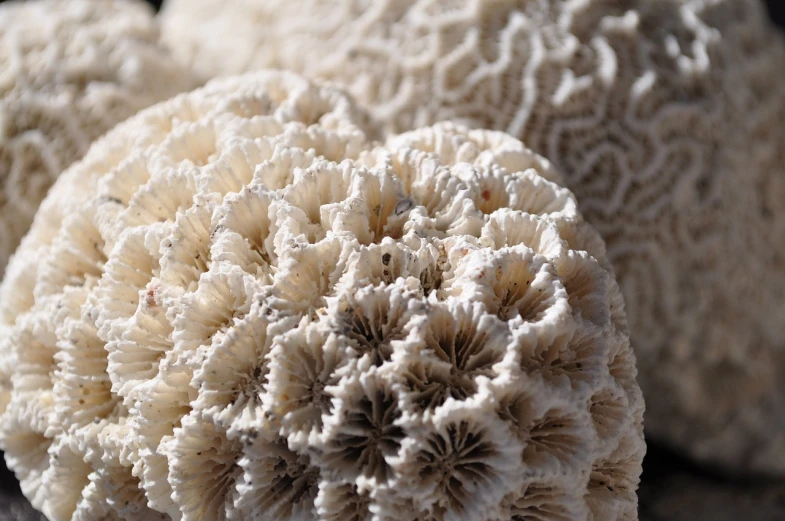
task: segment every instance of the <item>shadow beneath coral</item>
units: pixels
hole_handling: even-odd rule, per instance
[[[0,459],[2,462],[0,465],[0,521],[46,521],[44,516],[36,512],[24,498],[21,493],[18,482],[12,472],[8,470],[2,457],[2,452],[0,452]]]
[[[639,491],[640,521],[737,521],[741,520],[770,521],[782,521],[785,517],[785,484],[756,480],[730,480],[691,463],[665,448],[650,442],[644,465],[644,473]]]
[[[21,495],[19,485],[13,473],[6,467],[2,451],[0,453],[0,492],[4,495]]]
[[[782,28],[785,27],[785,3],[781,0],[765,0],[771,17],[775,24]]]

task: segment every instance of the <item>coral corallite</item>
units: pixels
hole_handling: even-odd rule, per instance
[[[506,134],[441,124],[374,142],[374,127],[344,94],[284,72],[264,72],[217,81],[139,113],[94,144],[84,159],[64,173],[50,193],[0,286],[0,444],[31,502],[54,521],[99,519],[395,521],[636,520],[636,490],[643,455],[642,404],[621,296],[598,234],[582,220],[575,201],[549,163]]]

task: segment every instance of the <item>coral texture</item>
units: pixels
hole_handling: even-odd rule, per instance
[[[37,207],[58,175],[74,161],[83,156],[92,141],[121,121],[141,109],[196,86],[192,73],[177,64],[159,42],[159,34],[150,9],[141,2],[102,0],[38,0],[5,3],[0,6],[0,273],[31,223]]]
[[[443,124],[372,143],[373,129],[345,95],[284,72],[264,72],[219,81],[138,114],[101,139],[55,184],[0,287],[0,360],[8,364],[0,443],[27,496],[54,521],[114,514],[125,519],[151,519],[155,510],[176,519],[483,521],[509,518],[636,520],[636,490],[643,454],[642,405],[620,292],[608,267],[602,240],[581,218],[573,198],[549,163],[506,134]]]
[[[785,206],[779,203],[785,196],[785,45],[768,25],[761,1],[754,0],[571,0],[466,1],[232,0],[224,10],[212,10],[204,0],[170,0],[163,19],[166,34],[183,56],[195,57],[206,75],[277,65],[343,84],[391,130],[400,131],[452,118],[480,128],[505,130],[554,162],[577,197],[582,214],[602,234],[624,295],[647,404],[647,429],[654,435],[704,461],[734,469],[785,473]],[[218,38],[204,39],[190,28],[199,24]]]

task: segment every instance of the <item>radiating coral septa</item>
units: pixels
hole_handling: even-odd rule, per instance
[[[359,246],[356,240],[345,240],[340,236],[329,236],[315,245],[293,245],[279,261],[274,280],[273,298],[280,303],[273,306],[295,313],[309,313],[324,305],[324,297],[330,293],[344,271],[352,252],[357,250]]]
[[[118,255],[111,258],[104,266],[104,272],[95,291],[89,297],[91,304],[90,317],[98,329],[99,336],[106,342],[111,336],[114,325],[126,321],[133,315],[140,303],[139,292],[146,287],[154,276],[158,263],[153,253],[145,249],[145,234],[140,230],[128,230],[116,244]]]
[[[179,420],[190,412],[189,376],[181,371],[176,371],[162,367],[162,370],[156,378],[141,385],[138,391],[136,402],[131,410],[131,422],[132,434],[137,445],[133,460],[134,465],[133,474],[139,478],[151,508],[168,514],[174,519],[180,519],[179,509],[171,497],[171,486],[168,480],[168,465],[166,457],[158,451],[160,445],[170,439]]]
[[[587,504],[595,518],[612,517],[619,519],[633,519],[635,515],[635,494],[639,481],[638,476],[629,472],[629,468],[637,458],[641,458],[645,451],[645,447],[641,439],[633,434],[620,437],[618,446],[611,455],[594,462],[589,477],[588,485]]]
[[[65,431],[108,416],[120,402],[119,398],[111,393],[112,384],[107,369],[107,354],[95,328],[83,320],[77,310],[77,316],[66,319],[61,326],[63,330],[59,335],[68,339],[59,343],[59,351],[55,357],[58,363],[58,368],[55,372],[56,416],[53,427]],[[79,300],[84,300],[84,295]]]
[[[489,314],[483,304],[478,302],[470,303],[451,298],[444,302],[430,303],[425,313],[417,316],[406,326],[407,336],[397,343],[393,359],[395,365],[388,369],[391,378],[400,385],[402,403],[406,404],[404,415],[411,421],[425,421],[443,404],[449,399],[461,401],[471,398],[478,390],[478,383],[481,378],[494,378],[498,376],[497,366],[505,357],[511,338],[509,330],[501,320]]]
[[[363,246],[351,255],[346,271],[338,285],[344,287],[350,287],[354,285],[370,284],[376,286],[383,284],[391,285],[401,278],[413,277],[419,279],[422,293],[426,295],[435,290],[439,289],[441,282],[440,260],[441,254],[439,244],[426,240],[408,241],[413,244],[419,243],[416,250],[411,249],[407,244],[399,242],[386,236],[377,244]]]
[[[273,336],[268,334],[269,320],[260,313],[261,306],[254,302],[249,313],[229,329],[219,342],[215,343],[204,359],[200,367],[195,370],[191,385],[200,391],[194,406],[200,410],[216,414],[233,403],[244,393],[256,394],[261,392],[267,364],[266,357],[269,351]],[[288,319],[287,324],[292,325],[296,324],[295,319]]]
[[[181,290],[193,291],[202,273],[208,271],[211,260],[209,256],[210,248],[210,224],[211,214],[214,208],[198,204],[188,206],[173,219],[174,225],[169,234],[161,240],[159,248],[160,256],[160,277],[167,287],[177,291]]]
[[[507,515],[514,519],[522,519],[534,521],[570,521],[576,519],[588,519],[590,515],[589,509],[580,497],[581,492],[579,484],[572,482],[565,482],[559,479],[528,479],[521,488],[505,498]]]
[[[320,478],[320,470],[311,465],[308,457],[299,455],[288,449],[285,439],[277,437],[266,438],[260,436],[245,445],[244,456],[238,461],[243,472],[237,480],[233,498],[236,511],[234,519],[259,519],[265,521],[306,521],[313,518],[314,502],[317,495]]]
[[[143,185],[137,189],[129,202],[127,207],[118,217],[118,223],[125,227],[142,226],[164,221],[174,221],[178,213],[193,206],[193,199],[196,194],[195,178],[196,168],[179,168],[178,163],[172,163],[164,155],[162,161],[172,164],[167,168],[163,168],[158,164],[156,170],[161,169],[165,175],[153,176]],[[122,228],[118,226],[111,235],[116,235],[121,232]],[[155,164],[155,158],[150,161]]]
[[[319,485],[319,491],[314,503],[318,515],[326,521],[372,521],[372,514],[369,508],[371,501],[369,495],[360,491],[354,484],[326,479],[322,479]]]
[[[551,383],[560,387],[571,387],[577,392],[586,387],[591,388],[603,385],[607,372],[607,359],[609,352],[607,332],[585,320],[573,316],[568,305],[562,305],[560,311],[552,314],[548,320],[542,323],[528,324],[515,329],[513,342],[505,360],[524,373],[530,375],[539,375]]]
[[[349,352],[349,358],[367,357],[371,364],[379,366],[390,360],[394,353],[394,343],[406,337],[406,326],[414,317],[427,311],[418,280],[410,277],[406,279],[398,279],[392,284],[369,285],[361,286],[355,283],[351,286],[339,288],[337,295],[329,300],[327,324],[329,328],[342,338],[347,340],[346,348]]]
[[[483,406],[482,399],[463,401],[448,399],[437,411],[428,423],[432,428],[425,432],[415,434],[414,443],[405,444],[403,453],[394,466],[401,477],[397,485],[408,491],[419,509],[452,521],[466,521],[478,519],[492,519],[501,514],[497,510],[503,496],[519,486],[521,477],[519,464],[522,446],[493,414]]]
[[[132,475],[132,466],[124,456],[126,439],[128,428],[124,417],[127,411],[118,410],[113,413],[112,417],[85,426],[73,432],[76,451],[84,455],[83,459],[91,465],[88,485],[84,488],[71,520],[85,521],[93,519],[98,515],[137,521],[154,518],[166,520],[167,516],[148,507],[138,479]]]
[[[287,140],[274,140],[270,145],[273,149],[270,159],[256,163],[253,175],[253,180],[249,186],[256,187],[263,187],[268,190],[281,190],[296,183],[296,176],[319,162],[320,157],[317,150],[311,146],[304,149],[291,148]]]
[[[181,425],[167,442],[159,447],[159,452],[167,457],[169,464],[168,480],[172,487],[172,497],[182,514],[183,521],[203,521],[227,519],[228,515],[232,508],[232,492],[241,471],[237,461],[241,456],[241,446],[238,441],[227,439],[225,431],[203,416],[196,410],[181,420]]]
[[[493,212],[484,226],[480,239],[481,245],[499,250],[504,248],[525,245],[541,255],[552,261],[566,254],[569,243],[562,238],[557,225],[547,220],[526,212],[503,208]]]
[[[236,265],[222,262],[214,262],[207,273],[201,277],[197,289],[182,296],[177,306],[170,308],[167,313],[173,326],[172,339],[175,349],[183,362],[188,364],[193,369],[200,366],[206,352],[213,343],[219,343],[222,337],[236,322],[249,312],[254,302],[254,297],[263,286],[262,282]]]
[[[56,338],[53,334],[55,327],[54,315],[58,304],[58,299],[54,298],[40,304],[45,314],[42,316],[28,315],[21,317],[13,330],[6,330],[9,334],[3,346],[15,365],[15,369],[11,377],[12,392],[7,410],[15,407],[24,412],[27,421],[33,423],[41,434],[46,430],[48,421],[53,412],[55,400],[53,374],[56,368]]]
[[[22,412],[13,410],[13,401],[11,406],[7,409],[2,417],[1,435],[2,441],[0,447],[5,453],[5,461],[9,469],[13,471],[20,484],[21,490],[34,507],[40,510],[43,506],[47,495],[44,479],[44,474],[49,465],[49,459],[48,450],[52,443],[52,439],[45,437],[39,426],[37,429]]]
[[[579,217],[576,198],[569,190],[543,178],[535,170],[528,170],[511,176],[507,190],[510,192],[510,208],[555,220],[571,221]]]
[[[506,321],[511,321],[516,324],[547,320],[558,308],[559,302],[565,297],[563,288],[553,273],[553,267],[542,257],[526,246],[514,246],[495,251],[486,249],[470,249],[453,263],[454,274],[445,285],[445,294],[482,301],[490,311]]]
[[[271,192],[263,185],[257,185],[252,187],[245,187],[236,194],[231,194],[226,197],[224,202],[216,211],[213,220],[217,222],[213,234],[220,234],[223,229],[236,233],[246,241],[250,251],[243,253],[250,259],[257,255],[262,262],[255,261],[263,266],[273,266],[275,258],[274,249],[271,244],[271,240],[274,236],[270,213],[270,209],[276,194]]]
[[[568,296],[569,302],[575,314],[601,327],[610,320],[609,291],[610,277],[597,261],[586,252],[572,251],[555,262],[556,272],[563,283]]]
[[[158,371],[160,361],[171,347],[171,337],[172,327],[166,318],[166,310],[161,301],[163,284],[159,279],[152,279],[147,286],[139,290],[138,307],[133,315],[126,320],[121,320],[113,324],[104,338],[106,342],[105,348],[108,353],[108,372],[112,382],[112,392],[122,397],[126,406],[130,408],[136,400],[135,391],[141,384],[154,378]]]
[[[67,286],[80,286],[93,283],[101,276],[106,258],[103,239],[94,223],[95,211],[92,205],[87,204],[77,212],[70,215],[63,224],[63,233],[53,241],[51,254],[44,259],[40,269],[38,282],[34,290],[34,295],[40,299],[48,295],[54,295]]]
[[[88,486],[92,469],[90,465],[83,460],[83,456],[74,446],[73,440],[68,436],[59,436],[49,448],[49,465],[44,473],[43,479],[46,496],[43,504],[40,508],[47,518],[57,521],[63,521],[71,519],[80,502],[83,490]]]
[[[548,408],[524,428],[528,435],[522,458],[525,475],[533,477],[553,477],[561,475],[579,475],[586,472],[598,442],[593,428],[587,429],[591,422],[591,418],[587,410],[583,409],[581,404],[575,404],[563,395],[559,397],[556,390],[556,398],[550,403]]]
[[[632,430],[632,424],[635,420],[634,415],[630,413],[630,404],[624,389],[619,385],[609,384],[604,388],[594,393],[590,400],[589,411],[600,442],[613,448],[613,443],[606,442],[617,439],[625,432]]]
[[[322,207],[345,201],[351,192],[353,168],[350,162],[335,163],[320,158],[312,160],[310,164],[301,163],[301,167],[293,169],[293,176],[292,183],[283,190],[283,198],[294,207],[301,209],[305,214],[310,224],[319,224],[324,235],[330,228],[330,222],[323,220],[324,214]]]
[[[393,172],[402,184],[402,188],[417,205],[424,207],[429,215],[436,215],[442,213],[449,207],[451,198],[467,188],[458,177],[452,174],[449,167],[445,165],[432,155],[415,149],[403,148],[396,151],[395,155],[385,156],[391,153],[380,149],[376,154],[381,158],[386,158]]]
[[[329,468],[343,479],[357,484],[358,488],[370,490],[388,484],[396,478],[391,462],[397,457],[405,432],[400,423],[401,414],[397,393],[380,371],[369,367],[366,371],[344,376],[338,385],[329,386],[326,390],[332,395],[333,412],[324,417],[324,429],[316,458],[320,464]]]
[[[290,447],[307,449],[313,439],[321,434],[323,417],[332,410],[331,396],[326,387],[336,385],[340,378],[336,372],[346,355],[346,347],[336,334],[332,333],[319,322],[310,322],[304,319],[296,328],[275,339],[268,358],[269,373],[263,397],[265,408],[274,423],[280,426],[280,434],[287,439]]]
[[[139,486],[139,481],[131,475],[130,467],[108,467],[90,472],[90,484],[82,491],[82,497],[72,517],[72,521],[86,521],[94,519],[99,515],[103,515],[110,519],[114,517],[131,521],[143,521],[149,519],[159,519],[166,521],[170,518],[165,514],[151,509],[147,506],[143,491]]]
[[[570,245],[571,249],[579,251],[585,251],[593,258],[607,271],[614,272],[613,268],[608,260],[608,256],[605,243],[597,230],[583,219],[573,219],[569,220],[557,219],[555,223],[559,231],[560,236]]]

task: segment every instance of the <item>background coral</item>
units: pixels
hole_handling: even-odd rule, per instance
[[[178,65],[159,43],[159,34],[150,8],[142,2],[119,2],[107,0],[39,0],[3,4],[0,9],[0,175],[0,273],[32,220],[38,205],[59,173],[75,160],[83,155],[92,141],[119,122],[141,109],[197,85],[189,70]]]
[[[398,131],[444,119],[456,119],[481,128],[505,129],[554,161],[577,196],[582,213],[602,234],[625,297],[644,390],[648,394],[647,427],[651,435],[702,461],[735,472],[785,473],[785,305],[785,216],[783,212],[785,153],[785,45],[769,26],[761,3],[744,0],[670,0],[653,2],[632,0],[411,2],[295,1],[234,0],[219,12],[210,1],[170,0],[162,13],[166,35],[181,54],[208,76],[269,66],[283,67],[343,84],[391,130]],[[197,25],[217,38],[203,39],[191,29]]]
[[[547,512],[547,518],[636,519],[636,490],[643,455],[642,404],[619,290],[610,272],[601,239],[581,218],[573,198],[549,163],[508,135],[445,124],[389,138],[383,147],[370,142],[374,129],[344,94],[280,71],[222,80],[139,113],[95,143],[88,154],[59,178],[8,269],[0,290],[0,354],[4,401],[0,442],[29,499],[53,521],[114,515],[126,519],[151,519],[157,510],[175,519],[321,519],[494,520]]]

